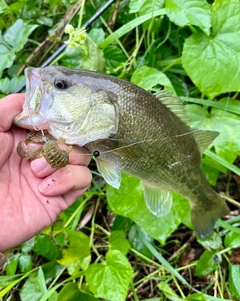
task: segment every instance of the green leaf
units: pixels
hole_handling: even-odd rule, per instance
[[[120,188],[116,189],[108,185],[107,188],[107,199],[110,207],[113,212],[120,215],[131,218],[133,220],[141,227],[152,237],[158,240],[163,244],[168,237],[178,226],[181,222],[187,215],[190,220],[190,210],[189,203],[182,197],[178,195],[174,194],[174,198],[173,205],[169,214],[165,216],[159,218],[150,213],[146,206],[143,195],[142,183],[138,179],[126,174],[122,174],[122,180]]]
[[[0,14],[2,14],[6,12],[8,10],[8,6],[4,0],[0,0]]]
[[[10,80],[6,77],[7,78],[0,79],[0,91],[4,93],[4,94],[8,94],[10,90]]]
[[[57,249],[55,245],[49,236],[43,235],[36,235],[34,239],[34,245],[33,250],[38,254],[50,260],[52,260],[56,258],[58,253]]]
[[[48,283],[57,277],[62,270],[63,270],[63,266],[59,264],[54,260],[54,261],[49,262],[43,265],[42,269],[43,269],[44,274],[46,283]]]
[[[17,253],[19,254],[15,254],[8,259],[7,263],[5,268],[8,276],[10,276],[15,275],[17,268],[19,260],[19,258],[21,254]]]
[[[220,235],[215,232],[213,232],[213,233],[209,238],[205,239],[203,239],[197,238],[198,243],[200,243],[204,248],[208,248],[214,250],[220,250],[218,249],[222,248],[222,240]]]
[[[231,292],[237,299],[240,299],[240,267],[239,265],[235,265],[229,264],[229,281]]]
[[[238,233],[233,232],[229,232],[225,237],[224,242],[225,247],[227,248],[231,247],[229,248],[238,248],[240,245],[240,234]]]
[[[63,287],[58,296],[58,301],[71,301],[75,300],[84,301],[96,301],[100,300],[91,295],[81,291],[78,289],[78,285],[76,283],[70,282],[72,283],[68,283]]]
[[[93,40],[93,42],[97,45],[104,40],[105,34],[104,30],[101,28],[94,28],[92,29],[91,29],[89,33],[89,37]]]
[[[204,294],[202,293],[195,293],[197,294],[193,294],[187,297],[185,300],[192,301],[205,301],[207,300]],[[211,300],[213,300],[212,298]]]
[[[27,254],[21,254],[21,256],[19,258],[19,267],[21,271],[21,272],[25,273],[31,270],[32,268],[32,261],[31,256],[30,256]]]
[[[6,68],[11,67],[15,59],[15,54],[13,50],[6,47],[5,45],[1,44],[1,30],[0,33],[0,78],[2,75],[2,71]]]
[[[210,274],[216,270],[219,266],[222,260],[222,258],[220,254],[212,251],[205,250],[198,261],[196,267],[196,273],[195,271],[196,276],[205,276]]]
[[[139,231],[139,225],[138,227],[135,223],[131,228],[128,235],[128,238],[131,244],[132,248],[145,256],[149,258],[152,258],[152,255],[148,248],[146,247],[142,241],[142,235],[148,236],[145,238],[148,239],[151,243],[152,241],[152,239],[145,233],[147,232]]]
[[[17,52],[21,50],[27,42],[28,40],[29,35],[39,26],[37,25],[29,25],[21,19],[17,19],[15,23],[9,28],[6,31],[3,36],[4,36],[5,41],[12,47],[15,52]]]
[[[184,68],[197,87],[205,94],[212,98],[219,94],[234,91],[238,91],[240,88],[240,59],[239,55],[240,43],[240,24],[238,20],[240,13],[240,6],[238,0],[227,0],[229,1],[216,0],[212,6],[211,16],[212,22],[212,28],[213,36],[208,36],[198,33],[192,35],[185,41],[183,52],[182,63]]]
[[[59,263],[63,265],[68,263],[75,262],[80,259],[81,259],[90,255],[90,241],[88,237],[84,233],[76,231],[68,230],[66,232],[69,243],[68,247],[63,249],[62,252],[62,258],[58,260]]]
[[[119,230],[120,231],[112,231],[109,237],[110,249],[111,250],[118,250],[122,252],[125,256],[127,254],[130,248],[130,244],[128,240],[126,239],[125,234],[124,232]]]
[[[178,297],[177,295],[169,285],[168,283],[161,281],[158,285],[159,290],[162,291],[167,298],[168,300],[175,301],[183,301],[184,299]]]
[[[113,250],[108,252],[106,256],[106,262],[94,264],[91,265],[85,273],[87,282],[89,285],[90,289],[96,297],[107,299],[113,301],[125,301],[127,296],[128,288],[131,278],[133,274],[133,270],[130,264],[125,256],[121,252],[117,250]]]
[[[191,124],[195,128],[215,131],[220,132],[219,136],[210,144],[214,147],[216,154],[231,164],[233,162],[239,153],[240,147],[240,131],[235,129],[240,129],[240,121],[239,117],[235,114],[230,113],[225,111],[212,108],[210,113],[206,108],[195,105],[186,105]]]
[[[156,70],[156,69],[145,66],[142,66],[133,73],[131,80],[131,82],[141,87],[146,90],[151,91],[155,87],[160,85],[164,86],[165,90],[169,91],[173,91],[174,90],[172,85],[170,81],[166,75],[160,71]]]
[[[140,10],[142,6],[147,0],[131,0],[129,4],[129,12],[130,14],[132,13],[136,13],[140,11],[138,10]]]
[[[171,21],[177,25],[181,27],[189,25],[194,25],[199,27],[209,36],[211,24],[210,15],[210,5],[204,0],[165,0],[165,5],[167,14]]]
[[[158,16],[166,14],[166,13],[165,9],[159,9],[161,10],[154,11],[153,15],[152,12],[134,19],[126,24],[125,24],[120,28],[114,32],[102,42],[99,45],[99,47],[104,48],[118,39],[122,36],[141,24],[150,19]]]
[[[39,282],[38,275],[37,273],[30,275],[24,284],[20,291],[21,301],[37,301],[41,298],[42,294],[41,287]]]

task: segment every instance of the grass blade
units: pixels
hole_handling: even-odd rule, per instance
[[[165,9],[161,9],[156,11],[153,14],[151,13],[138,17],[124,25],[117,30],[106,38],[106,39],[102,41],[99,45],[100,48],[104,48],[121,37],[122,36],[141,24],[150,19],[158,16],[167,14]]]

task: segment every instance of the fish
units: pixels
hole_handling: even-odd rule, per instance
[[[198,237],[207,238],[212,234],[216,220],[229,213],[229,209],[224,200],[212,188],[203,174],[201,168],[201,154],[219,134],[218,132],[195,129],[190,126],[184,106],[179,98],[163,91],[153,94],[129,82],[112,76],[91,71],[69,69],[61,66],[53,66],[42,68],[36,68],[30,67],[25,69],[26,85],[26,99],[21,113],[13,119],[15,124],[24,128],[47,131],[56,139],[63,139],[67,144],[83,146],[94,156],[98,170],[108,184],[116,188],[120,188],[122,172],[132,175],[140,179],[143,184],[145,202],[148,209],[154,216],[161,217],[169,213],[172,205],[172,192],[174,191],[181,195],[189,201],[191,210],[191,221]]]

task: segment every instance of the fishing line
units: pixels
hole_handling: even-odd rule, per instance
[[[93,153],[85,154],[76,154],[73,156],[80,156],[91,155],[95,157],[96,158],[100,156],[102,154],[111,153],[117,150],[123,149],[126,148],[142,143],[147,142],[157,141],[160,139],[148,139],[144,140],[141,140],[137,142],[131,143],[127,145],[116,148],[109,150],[101,152],[97,150],[96,149]],[[198,129],[194,129],[193,131],[187,132],[183,134],[177,135],[174,137],[179,137],[191,134],[198,131]],[[161,141],[167,140],[169,138],[164,138],[166,139],[161,139]],[[116,140],[117,141],[122,139],[110,139],[112,140]]]

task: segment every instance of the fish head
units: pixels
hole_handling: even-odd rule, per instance
[[[116,106],[114,105],[106,92],[100,89],[96,89],[96,85],[91,85],[91,76],[87,76],[79,71],[69,69],[63,67],[53,66],[55,67],[37,68],[25,68],[26,86],[26,97],[22,113],[15,117],[14,122],[18,126],[32,130],[46,130],[57,139],[63,139],[70,144],[76,144],[82,146],[90,142],[106,138],[111,134],[116,133],[118,125],[117,110]]]

